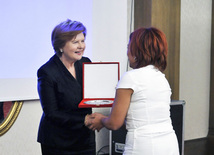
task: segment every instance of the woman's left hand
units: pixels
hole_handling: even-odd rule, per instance
[[[90,115],[88,116],[90,116],[88,120],[87,118],[88,126],[87,127],[92,130],[94,131],[97,130],[98,132],[104,127],[102,123],[102,119],[105,118],[107,118],[107,116],[105,116],[99,113],[94,113]]]

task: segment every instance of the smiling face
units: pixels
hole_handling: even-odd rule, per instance
[[[66,60],[66,61],[74,63],[75,62],[78,60],[80,60],[82,57],[86,46],[85,45],[85,38],[83,33],[79,33],[75,38],[69,41],[67,41],[65,45],[62,49],[63,53],[62,51],[62,59]]]

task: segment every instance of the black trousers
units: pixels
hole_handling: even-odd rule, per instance
[[[96,152],[95,145],[94,145],[87,149],[76,151],[68,149],[64,149],[54,148],[54,147],[41,144],[41,147],[42,155],[96,155]]]

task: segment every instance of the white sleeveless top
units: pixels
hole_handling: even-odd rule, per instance
[[[148,66],[126,72],[122,77],[117,86],[117,89],[122,88],[130,88],[134,91],[131,98],[131,101],[126,118],[126,128],[128,131],[126,139],[125,154],[154,155],[172,155],[168,153],[170,152],[162,152],[156,147],[167,147],[166,150],[169,150],[168,146],[175,148],[175,152],[173,155],[178,155],[178,148],[177,139],[174,132],[171,122],[170,113],[171,89],[165,75],[152,65],[148,65]],[[171,143],[173,143],[174,147],[170,145],[166,146],[162,146],[158,144],[161,140],[163,143],[167,143],[169,137]],[[163,135],[167,135],[167,137],[160,136],[159,133],[166,133]],[[156,143],[157,138],[155,137],[162,138]],[[170,139],[173,139],[174,143]],[[138,138],[139,137],[143,137],[145,138]],[[147,136],[146,139],[144,136]],[[135,141],[137,137],[138,139]]]

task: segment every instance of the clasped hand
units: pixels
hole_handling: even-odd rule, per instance
[[[102,122],[102,119],[107,118],[107,116],[105,116],[99,113],[92,113],[94,114],[86,115],[85,118],[85,123],[84,121],[85,126],[86,126],[90,129],[94,131],[97,130],[99,132],[104,126]]]

